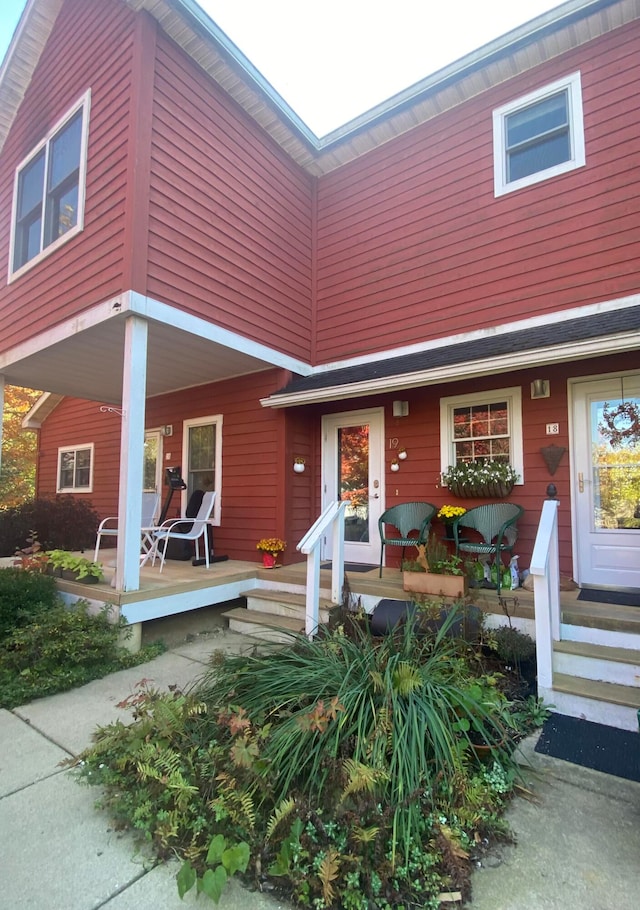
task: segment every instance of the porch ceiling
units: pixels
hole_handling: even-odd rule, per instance
[[[0,371],[4,376],[6,383],[85,399],[114,404],[121,403],[125,340],[125,319],[111,319],[57,340],[40,350],[18,352],[0,359]],[[270,368],[273,364],[252,355],[181,329],[149,320],[147,359],[147,398]]]

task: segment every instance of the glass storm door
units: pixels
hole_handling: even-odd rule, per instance
[[[375,410],[328,416],[323,419],[323,510],[332,500],[348,501],[345,517],[345,562],[378,564],[380,549],[378,522],[384,500],[382,487],[383,477],[382,467],[384,416],[382,408]],[[330,556],[330,540],[326,538],[324,550],[325,556]]]
[[[577,562],[577,580],[581,585],[623,588],[640,588],[640,376],[626,376],[574,384],[573,391],[574,435],[573,442],[574,460],[573,467],[574,533]]]

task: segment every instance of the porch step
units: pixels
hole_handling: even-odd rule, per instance
[[[228,620],[230,630],[241,634],[253,636],[267,641],[285,643],[291,640],[291,633],[304,633],[305,625],[304,620],[257,610],[250,610],[243,607],[237,607],[220,614]]]
[[[274,589],[255,588],[240,594],[247,599],[247,607],[248,611],[254,611],[301,620],[304,627],[306,608],[306,594]],[[319,622],[324,625],[328,622],[331,610],[337,606],[328,599],[321,597],[319,601]]]
[[[635,688],[640,687],[640,650],[630,648],[614,647],[580,641],[565,640],[554,643],[553,667],[554,673],[554,689],[557,675],[572,676]]]
[[[539,695],[552,705],[558,713],[581,718],[594,722],[633,731],[638,731],[638,711],[640,707],[640,687],[585,678],[558,672],[553,673],[553,688],[548,690],[539,687]]]

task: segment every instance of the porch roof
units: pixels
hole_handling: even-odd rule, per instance
[[[398,356],[380,357],[338,368],[318,368],[311,375],[294,377],[280,390],[262,401],[263,406],[282,407],[375,394],[512,371],[539,365],[577,360],[640,348],[640,298],[629,298],[623,307],[567,319],[568,314],[557,313],[553,321],[519,328],[517,323],[485,331],[470,340],[440,339],[427,346]]]

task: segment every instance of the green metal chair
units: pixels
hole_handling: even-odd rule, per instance
[[[402,559],[404,559],[405,546],[415,546],[427,543],[431,522],[437,511],[437,507],[430,503],[420,502],[410,502],[395,505],[384,511],[378,522],[381,544],[379,577],[381,577],[384,551],[385,546],[402,546]],[[385,530],[385,525],[393,526],[400,536],[388,536]],[[417,532],[416,536],[410,536],[412,532]]]
[[[454,521],[453,530],[457,556],[461,553],[493,555],[496,562],[502,563],[501,554],[505,552],[512,554],[518,534],[517,523],[525,511],[521,506],[511,503],[497,502],[482,505],[470,509]],[[461,529],[476,531],[482,539],[467,539],[461,535]],[[497,592],[500,593],[502,579],[501,570],[497,571]]]

